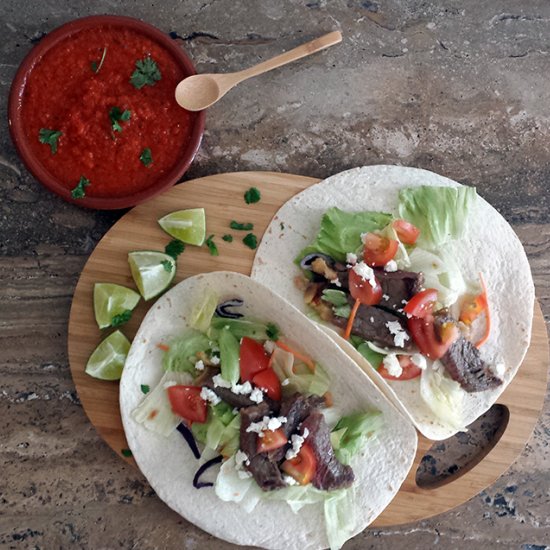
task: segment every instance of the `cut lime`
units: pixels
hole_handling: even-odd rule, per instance
[[[171,236],[184,242],[193,245],[200,246],[204,243],[206,232],[205,212],[204,208],[196,208],[172,212],[158,220],[158,222],[162,229]]]
[[[124,314],[127,311],[132,311],[136,306],[140,299],[140,295],[135,291],[120,285],[109,283],[96,283],[94,286],[93,297],[95,317],[98,326],[102,329],[111,326],[114,317]]]
[[[118,380],[120,379],[123,368],[130,346],[130,341],[118,330],[111,334],[100,343],[91,355],[86,366],[85,372],[95,378],[106,380]]]
[[[176,262],[174,258],[164,253],[156,251],[136,251],[128,253],[128,260],[133,278],[141,294],[146,301],[160,294],[170,285],[174,278],[176,273]]]

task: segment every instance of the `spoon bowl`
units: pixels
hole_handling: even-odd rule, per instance
[[[198,111],[209,107],[225,94],[227,90],[222,93],[216,76],[221,75],[207,74],[189,76],[177,85],[175,94],[176,100],[180,106],[190,111]]]

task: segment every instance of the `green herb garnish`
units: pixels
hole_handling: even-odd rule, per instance
[[[282,222],[280,222],[280,230],[283,231],[284,231],[285,227],[284,223]]]
[[[260,201],[261,197],[260,191],[255,187],[250,187],[244,194],[245,203],[250,204],[256,203]]]
[[[93,72],[97,74],[101,68],[104,62],[106,54],[107,48],[106,46],[103,50],[99,63],[95,61],[92,61],[90,65]]]
[[[132,451],[129,449],[121,449],[121,454],[125,457],[132,457]]]
[[[150,386],[148,385],[143,384],[139,386],[143,394],[147,394],[150,390]]]
[[[164,260],[160,262],[163,267],[166,272],[170,273],[173,269],[173,263],[168,260]]]
[[[183,253],[185,249],[185,245],[180,239],[174,239],[168,243],[165,248],[165,253],[175,259],[182,253]]]
[[[42,127],[39,131],[39,139],[40,143],[50,145],[52,155],[56,154],[58,146],[58,140],[62,133],[61,131],[48,129]]]
[[[232,242],[233,240],[233,236],[229,234],[226,234],[222,236],[222,239],[227,242]]]
[[[73,199],[80,199],[85,197],[85,187],[89,186],[92,183],[85,176],[81,176],[79,181],[74,189],[71,190],[71,195]]]
[[[111,325],[112,327],[116,327],[125,323],[129,321],[132,315],[132,310],[126,310],[120,314],[114,315],[111,321]]]
[[[139,160],[145,165],[143,166],[149,167],[153,160],[151,150],[149,147],[143,149],[140,155]]]
[[[207,246],[212,256],[218,256],[219,252],[217,247],[213,240],[214,235],[212,234],[206,239],[205,243]]]
[[[116,106],[111,108],[109,112],[109,116],[111,123],[112,129],[113,131],[122,132],[122,127],[119,122],[124,122],[128,121],[131,117],[131,111],[127,110],[122,111],[119,107]]]
[[[257,248],[257,237],[252,233],[248,233],[243,239],[243,243],[247,246],[253,250]]]
[[[149,57],[136,61],[135,65],[136,67],[130,78],[130,82],[135,88],[140,89],[146,85],[153,86],[161,79],[161,74],[156,62],[150,57]]]
[[[230,227],[235,230],[239,230],[246,231],[252,230],[254,226],[253,225],[252,223],[240,223],[234,220],[233,219],[230,223]]]
[[[270,340],[271,340],[275,341],[279,339],[280,331],[278,327],[278,326],[273,323],[268,323],[266,329],[266,334]]]

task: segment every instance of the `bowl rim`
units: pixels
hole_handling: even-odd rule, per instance
[[[8,100],[8,127],[14,145],[23,163],[32,175],[45,187],[67,201],[82,207],[101,210],[122,209],[135,206],[155,196],[176,184],[186,171],[197,154],[203,136],[206,115],[205,111],[194,113],[195,117],[189,141],[180,158],[167,173],[163,174],[157,181],[147,188],[131,195],[120,197],[85,197],[81,199],[73,199],[69,190],[61,186],[31,151],[23,129],[21,115],[23,96],[28,77],[35,66],[50,49],[71,35],[86,29],[108,25],[122,26],[143,34],[157,42],[170,53],[188,76],[196,74],[194,65],[184,50],[166,33],[146,22],[131,17],[115,15],[94,15],[73,20],[58,27],[48,33],[33,47],[20,64],[11,85]]]

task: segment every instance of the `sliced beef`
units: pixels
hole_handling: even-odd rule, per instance
[[[265,401],[260,404],[240,409],[241,424],[240,429],[240,448],[251,460],[257,453],[257,444],[258,434],[254,432],[247,432],[246,430],[252,423],[261,421],[264,416],[269,416],[271,412],[268,404]]]
[[[262,490],[269,491],[287,486],[283,479],[277,463],[269,459],[266,453],[259,453],[251,459],[250,463],[247,467]]]
[[[443,357],[440,360],[453,380],[457,381],[466,392],[477,392],[482,391],[496,387],[502,384],[502,380],[495,376],[486,363],[481,359],[479,350],[468,340],[463,337],[459,337],[450,347]]]
[[[386,325],[390,322],[398,322],[402,329],[408,333],[405,319],[400,316],[382,308],[372,306],[360,305],[352,326],[351,334],[375,343],[383,347],[396,348],[394,336]],[[332,323],[344,329],[347,325],[348,320],[344,318],[335,316]],[[405,341],[402,349],[406,350],[411,349],[413,342],[409,334],[409,339]]]
[[[420,292],[424,281],[424,277],[422,273],[404,271],[398,270],[394,272],[388,272],[381,268],[375,268],[374,271],[377,279],[382,287],[383,293],[388,299],[383,298],[379,305],[396,310],[404,307],[404,303],[410,300],[414,294]]]
[[[324,419],[323,415],[319,412],[313,412],[302,422],[302,434],[306,427],[309,432],[306,442],[311,448],[316,458],[317,463],[316,472],[312,482],[315,487],[321,490],[332,490],[349,487],[353,482],[355,478],[352,468],[339,462],[334,453],[330,440],[330,430]]]

